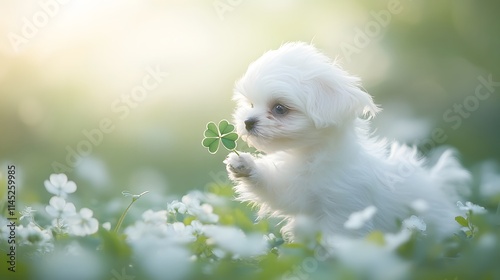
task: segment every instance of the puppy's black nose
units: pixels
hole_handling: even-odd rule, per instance
[[[251,131],[255,126],[258,121],[254,118],[249,118],[251,119],[247,119],[244,123],[245,123],[245,127],[247,131]]]

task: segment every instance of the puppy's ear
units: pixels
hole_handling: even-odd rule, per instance
[[[360,79],[356,77],[351,76],[346,72],[335,65],[331,65],[330,70],[325,73],[321,73],[314,78],[310,80],[308,85],[311,91],[308,95],[307,104],[307,109],[309,116],[311,116],[317,128],[324,128],[332,125],[341,126],[345,121],[359,117],[364,115],[370,118],[375,116],[380,110],[373,101],[371,96],[360,88]]]

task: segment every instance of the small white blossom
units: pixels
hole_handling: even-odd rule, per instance
[[[47,231],[43,230],[43,231],[38,227],[31,223],[26,226],[20,225],[17,228],[19,235],[20,239],[24,243],[31,244],[35,244],[43,242],[51,239],[51,236]]]
[[[169,238],[177,243],[186,243],[193,242],[197,239],[196,238],[193,234],[193,227],[190,225],[187,226],[180,222],[176,222],[172,224],[167,224],[167,229],[166,233]]]
[[[385,234],[385,246],[390,249],[388,250],[393,250],[397,248],[408,241],[411,237],[411,231],[407,230],[408,229],[404,229],[399,232],[394,234],[390,233]]]
[[[55,196],[50,199],[49,204],[49,205],[45,207],[46,212],[51,216],[55,218],[66,218],[72,216],[76,214],[76,210],[74,205],[70,202],[66,202],[65,199],[57,196]]]
[[[200,221],[196,220],[192,220],[190,225],[192,228],[193,234],[202,234],[203,232],[203,225]]]
[[[168,212],[174,214],[174,213],[185,214],[187,213],[187,208],[185,204],[176,200],[173,201],[167,205],[167,208]]]
[[[187,213],[194,216],[202,222],[209,223],[216,223],[219,219],[218,215],[213,213],[213,207],[208,204],[201,204],[200,200],[192,194],[189,194],[182,197],[182,203],[187,207]]]
[[[149,238],[156,237],[160,239],[165,238],[167,229],[167,224],[149,224],[142,221],[137,221],[132,225],[128,226],[124,231],[127,236],[127,241],[132,242],[139,242],[145,238]]]
[[[422,199],[418,199],[414,201],[410,204],[410,205],[412,209],[419,213],[422,213],[428,210],[429,209],[429,205],[428,205],[427,201],[426,201]]]
[[[181,200],[182,202],[188,209],[193,208],[199,207],[200,203],[201,204],[200,200],[196,197],[190,194],[186,194],[188,195],[184,195]]]
[[[363,210],[356,212],[352,213],[344,224],[344,227],[348,229],[354,229],[352,230],[360,229],[369,221],[370,221],[377,211],[376,207],[372,206],[369,206]]]
[[[485,208],[481,206],[474,204],[468,201],[465,204],[465,205],[460,201],[458,201],[457,204],[460,210],[465,211],[470,211],[473,213],[478,214],[482,214],[487,212]]]
[[[20,244],[25,245],[33,245],[37,246],[38,251],[45,253],[46,252],[52,251],[53,247],[52,240],[52,236],[50,231],[41,229],[33,223],[31,223],[26,226],[20,225],[16,228],[19,236]]]
[[[202,204],[195,216],[198,217],[199,220],[208,223],[217,223],[219,219],[218,215],[214,214],[213,211],[213,207],[209,204]]]
[[[187,279],[188,274],[193,268],[193,263],[190,259],[192,254],[183,246],[153,237],[147,237],[131,244],[134,256],[144,270],[147,275],[145,278],[154,280],[173,279]]]
[[[221,249],[234,255],[242,257],[248,257],[260,255],[266,253],[268,247],[267,242],[263,235],[255,234],[246,235],[240,228],[225,226],[207,225],[204,229],[206,236],[210,238],[207,242],[217,245]]]
[[[87,208],[82,208],[79,213],[68,218],[68,224],[69,228],[68,229],[69,233],[74,235],[81,236],[89,235],[97,232],[99,223],[98,223],[97,219],[93,218],[93,211]]]
[[[341,237],[334,237],[335,240],[328,241],[332,256],[341,261],[342,265],[352,272],[351,279],[404,279],[408,277],[411,267],[409,263],[405,261],[392,251],[384,247],[373,243],[365,239],[361,239]]]
[[[404,220],[403,222],[403,226],[405,229],[412,230],[416,229],[417,230],[422,231],[422,232],[426,230],[426,225],[424,221],[420,218],[414,215],[411,216],[411,217]]]
[[[60,197],[65,198],[67,197],[67,194],[75,192],[77,188],[76,184],[72,181],[68,181],[67,175],[63,174],[54,174],[50,175],[49,180],[45,180],[44,185],[48,192]]]
[[[24,210],[20,211],[21,216],[20,219],[21,220],[27,218],[31,221],[32,221],[34,217],[33,216],[34,212],[36,212],[37,211],[31,208],[33,207],[25,207]]]
[[[148,238],[162,239],[168,237],[167,218],[167,211],[164,210],[160,211],[154,211],[150,209],[145,211],[142,215],[142,220],[137,221],[132,225],[127,227],[124,232],[127,236],[127,240],[131,242],[140,241],[141,239]]]
[[[159,224],[166,223],[167,221],[167,211],[164,210],[160,211],[156,211],[156,212],[150,209],[149,209],[142,214],[142,218],[144,222],[154,224]]]
[[[54,231],[58,234],[64,234],[68,233],[68,225],[66,221],[66,220],[60,218],[56,218],[52,220],[51,224],[53,228]],[[75,213],[76,215],[76,212]]]
[[[36,261],[32,262],[36,273],[36,279],[103,279],[108,279],[111,277],[102,277],[102,271],[104,271],[106,262],[105,262],[101,252],[88,248],[74,241],[61,248],[59,245],[52,253],[37,259]]]
[[[111,230],[111,224],[110,222],[106,222],[101,225],[102,227],[103,228],[109,231]]]

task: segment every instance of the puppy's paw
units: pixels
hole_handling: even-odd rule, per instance
[[[250,177],[254,173],[256,168],[255,164],[254,159],[250,154],[246,153],[242,153],[238,156],[236,153],[230,153],[224,162],[226,164],[226,168],[228,172],[232,177],[237,178]]]

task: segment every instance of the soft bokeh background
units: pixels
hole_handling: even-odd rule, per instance
[[[363,79],[364,87],[385,110],[373,121],[379,135],[419,145],[425,153],[434,146],[432,134],[438,128],[447,139],[440,144],[455,146],[459,151],[467,168],[489,159],[500,159],[500,112],[500,83],[485,101],[480,100],[467,117],[459,117],[461,124],[454,130],[455,121],[446,121],[442,114],[467,100],[472,101],[480,76],[500,82],[500,22],[498,1],[346,1],[265,0],[217,1],[152,0],[120,1],[86,0],[87,1],[0,1],[0,163],[15,164],[18,169],[18,195],[24,203],[49,199],[42,182],[54,171],[54,163],[65,165],[70,179],[77,182],[82,199],[91,199],[96,205],[126,189],[136,193],[149,189],[158,196],[183,193],[191,189],[202,189],[213,180],[226,180],[222,161],[226,152],[212,156],[200,144],[206,123],[230,117],[234,105],[231,98],[233,84],[244,72],[248,64],[265,52],[289,41],[312,42],[331,57],[337,57],[345,69]],[[91,152],[73,167],[67,163],[68,149],[77,150],[87,139],[83,131],[95,131],[103,120],[109,120],[115,130],[104,134],[101,142],[91,145]],[[123,103],[148,74],[148,69],[169,73],[156,88],[147,92],[141,102]],[[113,104],[130,110],[128,114],[113,108]],[[5,165],[0,172],[5,175]]]

